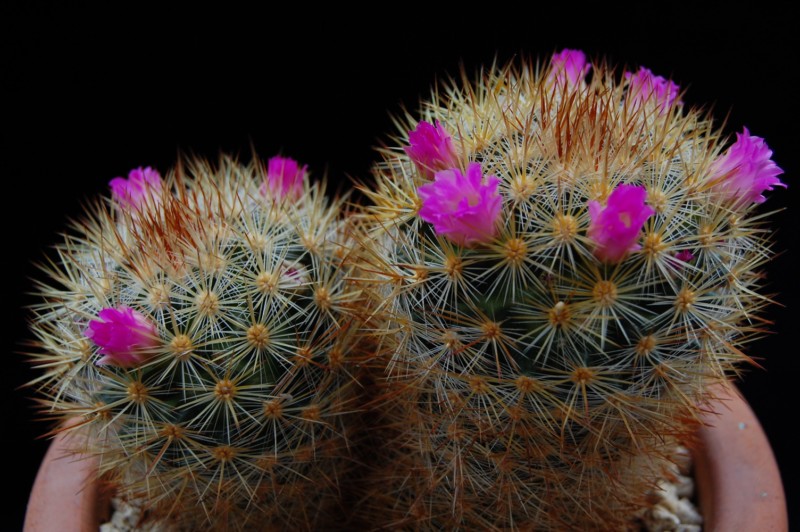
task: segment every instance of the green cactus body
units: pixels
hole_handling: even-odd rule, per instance
[[[688,441],[713,382],[724,381],[746,357],[738,347],[761,331],[758,313],[768,300],[760,293],[759,269],[772,255],[758,212],[720,197],[710,165],[722,150],[719,133],[704,114],[673,103],[659,106],[649,100],[634,104],[629,85],[598,64],[589,82],[557,83],[547,68],[527,65],[491,69],[476,78],[440,87],[422,107],[420,119],[451,132],[460,170],[479,161],[484,176],[497,176],[503,211],[495,235],[477,244],[459,246],[419,217],[419,187],[432,181],[400,148],[410,144],[404,133],[395,139],[401,147],[386,147],[375,170],[377,186],[363,188],[374,204],[362,218],[371,228],[369,268],[378,273],[389,347],[381,413],[387,444],[369,481],[362,509],[369,521],[391,529],[617,529],[625,527],[667,465],[676,441]],[[645,187],[652,214],[643,225],[636,249],[617,261],[600,261],[588,236],[590,200],[604,204],[612,191],[623,183]],[[403,132],[414,129],[415,119],[410,116],[400,123]],[[689,262],[675,258],[682,250],[693,253]]]
[[[224,157],[217,167],[195,161],[169,175],[160,200],[132,213],[101,204],[57,248],[58,260],[48,267],[52,280],[39,286],[46,301],[34,309],[33,328],[39,340],[34,362],[47,371],[36,383],[47,396],[43,404],[54,417],[79,421],[72,430],[76,451],[100,457],[100,473],[112,481],[121,497],[144,500],[151,516],[168,518],[185,529],[308,529],[328,526],[342,518],[340,485],[352,462],[349,450],[354,432],[351,419],[354,406],[355,318],[360,292],[347,280],[345,231],[338,201],[330,205],[318,185],[307,185],[297,201],[274,201],[264,196],[265,167],[259,160],[246,165]],[[122,305],[134,309],[154,324],[159,339],[143,353],[146,362],[133,367],[97,366],[97,347],[85,337],[87,326],[100,310]]]

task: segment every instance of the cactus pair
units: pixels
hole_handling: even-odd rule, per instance
[[[552,529],[625,526],[667,467],[675,442],[689,440],[712,383],[726,379],[746,357],[738,347],[761,331],[758,313],[766,304],[758,271],[772,255],[761,215],[753,209],[781,173],[764,142],[745,130],[728,149],[707,115],[683,107],[677,85],[644,69],[618,77],[603,65],[589,65],[581,52],[564,50],[547,65],[509,66],[445,85],[422,107],[420,120],[407,118],[395,145],[382,149],[373,184],[361,186],[370,203],[343,217],[341,199],[330,204],[293,161],[196,163],[162,178],[147,168],[112,183],[115,201],[100,205],[59,249],[60,263],[49,268],[58,288],[43,284],[33,326],[41,346],[33,361],[47,370],[36,384],[45,392],[48,412],[82,421],[90,448],[126,497],[145,498],[154,514],[167,515],[189,528],[204,520],[219,528],[262,528]]]

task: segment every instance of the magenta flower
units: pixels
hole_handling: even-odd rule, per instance
[[[482,177],[481,163],[474,162],[469,164],[466,176],[456,168],[435,173],[435,182],[418,187],[418,193],[423,205],[419,212],[419,217],[433,225],[437,234],[444,235],[458,244],[466,246],[491,240],[497,232],[497,222],[501,214],[502,200],[498,190],[499,180],[494,176],[488,176],[484,184]]]
[[[104,308],[98,314],[99,319],[90,321],[89,325],[85,332],[85,336],[92,340],[100,348],[98,352],[104,356],[95,363],[98,365],[109,365],[121,367],[131,367],[142,363],[152,354],[147,351],[157,346],[160,342],[155,325],[142,314],[126,306],[120,306],[116,308]]]
[[[297,265],[291,266],[284,262],[281,266],[280,275],[280,285],[289,290],[296,290],[308,285],[310,281],[309,273],[306,268],[301,265]]]
[[[599,259],[606,262],[617,262],[623,259],[628,252],[641,248],[637,243],[642,228],[646,220],[655,213],[654,209],[644,203],[648,192],[644,187],[623,184],[618,186],[610,195],[604,209],[597,200],[588,202],[589,213],[591,220],[588,230],[587,235],[596,245],[594,252]]]
[[[438,120],[435,126],[427,122],[423,121],[418,124],[417,128],[408,134],[410,146],[404,148],[406,153],[414,163],[422,175],[430,179],[437,171],[459,167],[459,158],[450,135]]]
[[[163,183],[160,174],[150,167],[144,168],[140,167],[130,171],[127,179],[120,177],[116,177],[109,182],[113,198],[119,206],[132,212],[141,210],[149,202],[156,204],[161,202],[161,197],[163,190]]]
[[[687,250],[684,250],[677,253],[673,256],[668,258],[671,262],[673,266],[676,271],[682,271],[685,265],[695,259],[695,255],[691,251]]]
[[[715,188],[727,198],[738,203],[762,203],[767,199],[761,194],[766,190],[773,190],[773,186],[787,187],[776,177],[784,172],[771,160],[772,152],[762,138],[750,135],[745,127],[742,134],[737,134],[737,140],[725,153],[713,162],[709,170],[713,179],[719,180]]]
[[[307,164],[301,168],[296,160],[279,156],[276,156],[269,159],[268,164],[266,182],[261,185],[260,190],[261,194],[266,196],[268,193],[274,198],[279,200],[286,198],[295,201],[299,199],[303,192],[303,186],[305,177],[307,170]]]
[[[560,52],[553,55],[551,61],[551,71],[548,77],[550,81],[555,80],[558,85],[574,86],[581,82],[591,69],[591,64],[587,63],[585,54],[579,50],[564,49]]]
[[[660,76],[655,75],[647,68],[641,67],[639,71],[635,74],[628,72],[625,73],[625,79],[629,81],[628,94],[633,108],[647,101],[653,101],[663,114],[675,101],[679,93],[679,86],[672,81]],[[676,103],[683,103],[679,101]]]

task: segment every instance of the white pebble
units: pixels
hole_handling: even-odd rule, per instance
[[[684,476],[679,476],[675,482],[675,492],[677,496],[682,498],[689,497],[693,496],[695,487],[694,486],[694,481],[692,477]]]
[[[658,505],[652,509],[652,511],[646,520],[647,522],[648,530],[652,532],[670,532],[680,525],[680,521],[677,516],[665,508]]]
[[[676,515],[682,523],[691,524],[701,524],[703,521],[702,517],[692,503],[688,500],[684,498],[679,500],[675,513]]]

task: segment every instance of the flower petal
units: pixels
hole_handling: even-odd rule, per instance
[[[468,246],[491,240],[496,235],[498,222],[502,209],[502,199],[498,190],[499,179],[490,175],[484,182],[480,164],[474,162],[469,165],[466,177],[457,168],[436,173],[434,182],[418,187],[418,193],[423,205],[418,214],[422,219],[432,224],[437,234],[444,235],[460,245]]]
[[[648,218],[656,211],[645,203],[647,192],[644,187],[629,185],[620,185],[610,194],[605,209],[596,201],[587,202],[591,221],[587,233],[588,237],[595,243],[594,253],[601,260],[605,262],[619,262],[631,251],[639,249],[638,241],[642,227]]]

